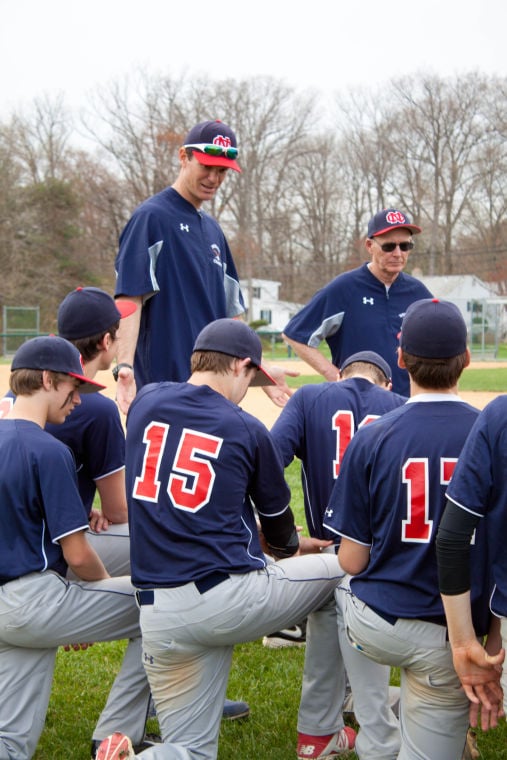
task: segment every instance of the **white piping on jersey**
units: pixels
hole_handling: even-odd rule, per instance
[[[250,558],[261,563],[261,567],[265,567],[267,562],[263,559],[255,555],[250,552],[250,546],[252,542],[253,536],[251,529],[245,521],[242,516],[241,520],[247,531],[250,537],[247,548],[247,553]]]
[[[46,570],[48,566],[47,556],[44,549],[44,541],[46,529],[46,524],[44,520],[42,522],[41,551],[44,561],[44,565],[43,570]]]
[[[150,261],[150,279],[154,293],[159,292],[160,288],[157,280],[155,275],[155,271],[158,258],[163,245],[163,241],[161,240],[151,245],[148,249],[148,253]]]
[[[449,394],[436,392],[432,393],[425,393],[423,392],[411,397],[407,400],[406,404],[417,402],[429,402],[452,401],[456,402],[467,403],[461,398],[456,394]]]
[[[346,312],[339,312],[324,319],[320,326],[311,334],[308,340],[307,345],[311,347],[318,347],[322,341],[336,333],[340,329],[345,313]]]
[[[466,512],[475,516],[476,517],[482,518],[485,516],[482,514],[480,514],[476,512],[470,508],[465,506],[451,497],[446,493],[446,499],[447,499]]]
[[[290,508],[290,504],[287,504],[282,510],[277,513],[264,513],[259,510],[256,506],[257,511],[259,514],[269,518],[270,517],[277,517],[283,514]]]
[[[53,544],[57,544],[63,538],[69,535],[73,535],[75,533],[82,531],[88,530],[89,528],[89,524],[87,523],[82,526],[73,530],[67,532],[56,537],[52,541]]]
[[[116,473],[117,472],[125,470],[125,465],[122,466],[117,468],[116,469],[99,476],[93,478],[94,481],[98,481],[111,475]]]

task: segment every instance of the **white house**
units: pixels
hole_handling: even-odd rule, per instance
[[[505,338],[507,331],[507,314],[506,309],[507,299],[499,297],[492,285],[486,283],[476,276],[471,275],[424,276],[415,270],[413,274],[422,281],[435,297],[451,301],[457,305],[465,319],[472,342],[472,348],[476,348],[478,343],[484,347],[487,343],[496,345]]]
[[[248,322],[263,320],[267,322],[266,330],[273,332],[282,332],[291,317],[302,308],[302,304],[278,300],[281,283],[276,281],[253,278],[251,280],[243,279],[239,281],[245,301],[245,305],[248,311]]]

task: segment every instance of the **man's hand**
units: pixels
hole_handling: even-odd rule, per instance
[[[130,405],[135,397],[137,391],[135,379],[133,371],[128,368],[124,367],[119,370],[116,393],[116,400],[121,412],[126,415],[130,406]]]
[[[77,651],[84,651],[90,647],[93,646],[93,642],[88,642],[90,643],[77,643],[69,645],[64,645],[63,647],[64,651],[68,652],[72,650]]]
[[[321,540],[321,539],[303,536],[299,535],[299,549],[298,554],[301,555],[313,553],[319,553],[324,549],[328,547],[333,545],[333,541],[329,540]]]
[[[471,725],[477,726],[478,712],[481,707],[482,719],[482,725],[490,727],[496,726],[497,718],[503,714],[502,704],[503,696],[500,680],[505,653],[502,648],[496,655],[488,654],[480,642],[475,639],[466,644],[457,646],[452,648],[454,666],[466,694],[471,703],[470,718]]]
[[[264,391],[276,406],[284,407],[290,397],[294,393],[294,389],[289,388],[286,382],[286,377],[296,377],[300,375],[299,371],[285,370],[275,366],[266,368],[277,384],[274,386],[262,386]]]
[[[108,530],[111,524],[109,520],[103,515],[101,511],[95,509],[91,509],[89,516],[89,526],[91,531],[98,533]]]

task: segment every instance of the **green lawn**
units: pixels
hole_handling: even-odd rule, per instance
[[[236,647],[227,695],[231,698],[244,699],[251,705],[251,716],[246,720],[222,723],[218,759],[223,760],[295,760],[296,725],[304,652],[296,649],[268,650],[258,641]],[[94,726],[122,657],[126,642],[115,642],[108,644],[96,644],[85,652],[69,652],[59,651],[52,694],[46,724],[34,760],[89,760],[89,746]],[[507,760],[507,725],[503,720],[499,728],[486,734],[479,733],[478,741],[482,760]],[[298,524],[305,525],[298,464],[294,462],[287,470],[287,478],[293,494],[292,504]],[[156,730],[156,721],[150,721],[150,730]],[[397,684],[397,674],[393,669],[392,682]]]

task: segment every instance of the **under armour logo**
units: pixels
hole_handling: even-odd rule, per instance
[[[374,299],[372,296],[371,298],[363,297],[363,304],[365,305],[367,304],[374,305]]]
[[[153,665],[154,664],[154,660],[153,656],[149,655],[146,653],[144,653],[144,661],[149,663]]]
[[[183,231],[189,232],[189,225],[187,224],[180,223],[180,230]]]
[[[325,513],[326,517],[331,517],[333,514],[333,509],[328,508],[328,509],[325,510]]]

